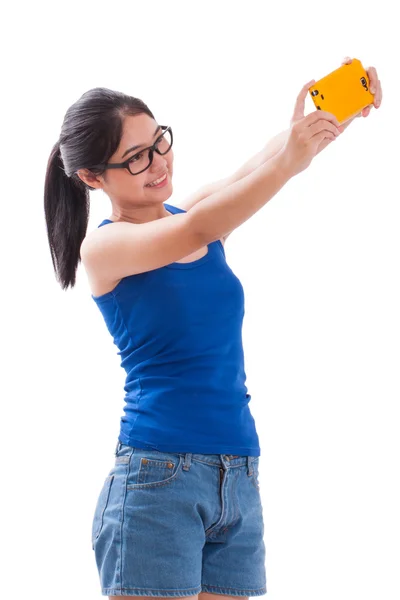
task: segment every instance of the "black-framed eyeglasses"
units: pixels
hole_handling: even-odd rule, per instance
[[[173,143],[173,136],[171,127],[167,126],[161,126],[164,132],[160,135],[152,146],[145,148],[132,156],[122,163],[109,163],[94,165],[91,167],[87,167],[90,169],[106,169],[127,168],[131,175],[137,175],[149,168],[153,161],[154,151],[161,155],[165,155],[170,149]]]

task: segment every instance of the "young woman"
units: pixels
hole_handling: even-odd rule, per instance
[[[260,152],[229,178],[204,187],[176,207],[166,203],[172,192],[173,159],[171,127],[159,125],[150,109],[139,99],[101,87],[88,91],[66,111],[59,140],[50,154],[45,181],[45,216],[54,269],[63,288],[74,287],[77,265],[82,258],[90,283],[93,298],[121,355],[121,364],[126,371],[125,405],[112,467],[99,494],[92,525],[92,543],[99,572],[102,594],[111,597],[189,597],[202,600],[263,595],[267,592],[266,585],[263,513],[258,481],[260,446],[247,392],[241,332],[244,312],[243,287],[225,261],[224,243],[228,235],[263,207],[291,178],[308,167],[314,158],[344,130],[333,115],[319,110],[304,117],[304,103],[311,81],[299,93],[289,130],[277,136]],[[111,214],[88,236],[89,190],[103,189],[111,201]],[[376,108],[381,102],[381,88],[374,68],[368,69]]]

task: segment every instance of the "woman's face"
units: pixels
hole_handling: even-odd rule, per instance
[[[95,182],[85,179],[92,187],[98,187],[103,189],[115,205],[119,206],[122,210],[127,209],[133,204],[137,207],[148,207],[159,204],[167,200],[172,195],[173,151],[172,147],[164,156],[154,152],[151,166],[143,172],[132,176],[127,169],[108,169],[101,176],[97,175]],[[139,153],[141,149],[151,146],[162,133],[161,127],[156,133],[158,123],[146,114],[124,117],[123,134],[118,148],[107,163],[121,163]],[[160,188],[148,187],[147,185],[165,174],[167,172],[167,184]],[[140,147],[130,150],[133,146]]]

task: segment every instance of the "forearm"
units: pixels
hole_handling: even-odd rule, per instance
[[[269,140],[264,147],[240,167],[233,175],[233,180],[237,181],[252,172],[260,166],[265,163],[278,153],[282,149],[286,142],[291,129],[288,129],[281,132]],[[342,125],[344,130],[351,124],[356,117],[353,117]]]
[[[212,194],[196,204],[189,212],[193,229],[197,233],[203,244],[208,244],[226,235],[241,225],[265,205],[287,182],[292,177],[285,170],[280,152],[246,176],[230,185]]]
[[[269,140],[264,147],[240,167],[234,174],[233,179],[237,181],[249,174],[276,155],[283,147],[291,130],[287,129],[278,134]]]
[[[265,163],[278,153],[282,149],[286,142],[291,129],[286,129],[269,140],[264,147],[240,167],[233,175],[233,180],[236,181],[249,174],[260,166]],[[353,122],[356,117],[354,117],[342,124],[344,130]]]

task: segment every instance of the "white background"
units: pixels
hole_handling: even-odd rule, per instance
[[[382,107],[357,120],[302,173],[290,181],[267,205],[231,235],[226,244],[227,262],[245,286],[246,312],[243,329],[248,390],[261,444],[260,479],[264,511],[268,600],[396,600],[400,599],[399,364],[400,353],[398,105],[398,32],[393,3],[336,2],[332,5],[309,2],[130,2],[20,3],[3,15],[2,60],[2,325],[3,354],[1,440],[2,475],[2,545],[8,556],[2,560],[1,594],[3,598],[94,599],[102,597],[90,537],[94,508],[104,479],[113,464],[123,402],[124,375],[116,349],[90,293],[83,266],[79,266],[76,288],[63,292],[53,273],[43,211],[43,185],[47,161],[67,108],[91,87],[106,86],[143,99],[161,124],[171,125],[174,133],[174,191],[168,202],[177,205],[201,185],[229,175],[289,124],[296,96],[305,83],[335,70],[347,54],[377,68],[384,92]],[[90,231],[110,214],[110,201],[101,191],[91,192]],[[315,109],[307,98],[306,113]]]

